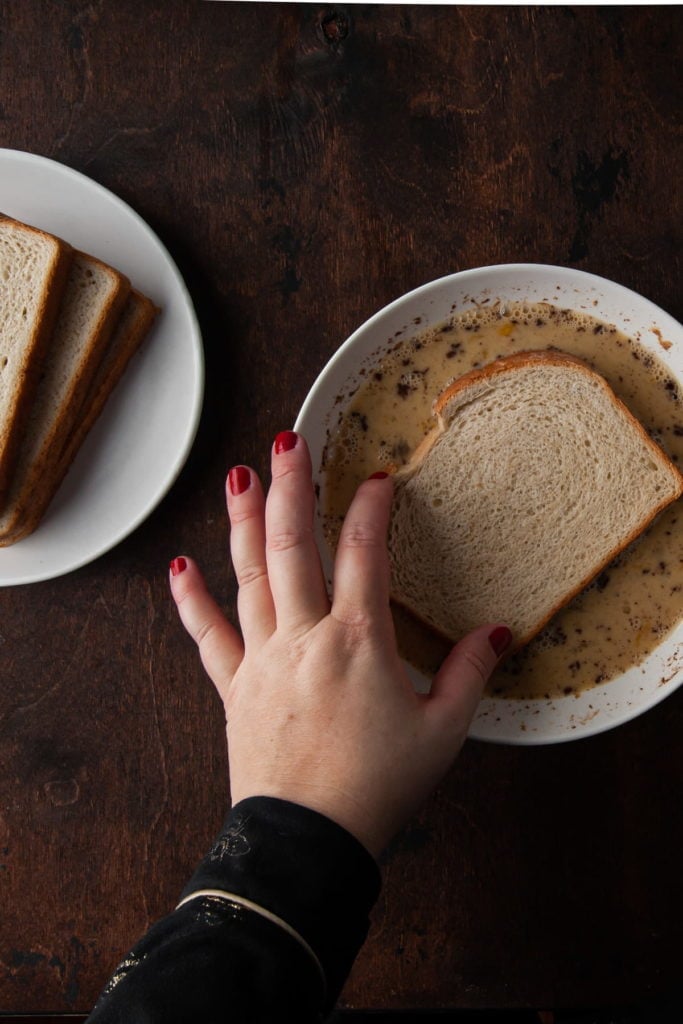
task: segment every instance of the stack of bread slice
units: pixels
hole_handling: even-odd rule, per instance
[[[73,249],[68,243],[48,233],[0,214],[0,547],[15,543],[36,529],[83,442],[129,362],[149,330],[158,311],[152,301],[133,288],[127,277],[93,256]]]
[[[601,377],[580,359],[558,351],[533,351],[508,356],[455,380],[434,402],[435,427],[418,448],[409,464],[396,473],[389,541],[393,599],[453,643],[484,622],[505,622],[511,627],[516,648],[526,644],[546,623],[647,527],[656,515],[683,494],[683,475]]]

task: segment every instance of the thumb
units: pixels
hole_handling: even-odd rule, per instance
[[[509,649],[512,639],[511,630],[504,624],[489,624],[472,631],[454,647],[443,663],[433,682],[429,700],[430,710],[441,718],[445,715],[460,726],[464,737],[480,700],[485,686],[503,654]]]

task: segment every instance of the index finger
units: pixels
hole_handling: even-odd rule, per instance
[[[348,511],[340,534],[335,561],[332,612],[335,617],[344,622],[357,622],[370,618],[386,624],[389,614],[390,571],[386,540],[393,492],[392,480],[387,475],[378,473],[360,485]]]

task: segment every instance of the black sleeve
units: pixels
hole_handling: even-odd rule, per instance
[[[217,839],[181,895],[181,905],[149,930],[113,973],[86,1024],[272,1024],[277,1020],[295,1020],[300,1024],[321,1021],[331,1010],[368,931],[368,914],[380,891],[378,866],[359,841],[331,820],[305,807],[272,798],[258,797],[242,801],[231,810]]]

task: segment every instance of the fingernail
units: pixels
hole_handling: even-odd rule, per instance
[[[389,474],[383,471],[377,471],[370,475],[367,479],[383,479],[387,478]]]
[[[187,562],[185,558],[181,556],[174,559],[170,562],[170,569],[171,575],[175,577],[187,569]]]
[[[230,469],[228,477],[230,491],[233,496],[240,495],[249,488],[251,481],[251,475],[249,469],[243,466],[237,466]]]
[[[298,439],[298,435],[292,431],[283,431],[276,436],[274,444],[276,454],[280,454],[291,450],[296,446]]]
[[[489,642],[496,656],[499,657],[507,650],[511,643],[512,639],[512,634],[510,630],[507,626],[498,626],[493,630],[489,636]]]

